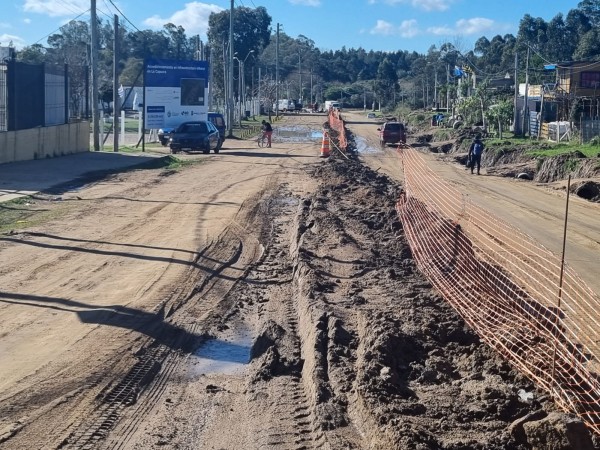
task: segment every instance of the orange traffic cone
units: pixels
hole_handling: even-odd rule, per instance
[[[329,136],[327,131],[323,131],[323,138],[322,145],[320,153],[320,157],[322,158],[326,158],[330,156],[329,140]]]

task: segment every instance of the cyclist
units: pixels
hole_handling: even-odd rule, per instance
[[[262,127],[261,127],[263,134],[263,136],[267,138],[267,147],[271,148],[271,142],[273,130],[271,124],[265,120],[263,120],[262,123]]]

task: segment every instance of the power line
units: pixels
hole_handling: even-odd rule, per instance
[[[568,68],[571,66],[566,66],[554,63],[545,57],[538,51],[529,44],[530,43],[525,42],[525,45],[546,63],[555,65],[558,68]],[[579,66],[578,69],[583,69],[597,65],[598,61],[596,58],[596,61],[592,61],[590,64],[583,66]],[[586,59],[593,60],[593,56],[588,58],[584,58]]]
[[[138,32],[142,32],[141,31],[136,25],[131,22],[115,4],[113,1],[114,0],[109,0],[109,1],[113,6],[128,23],[132,25]]]
[[[58,28],[49,33],[43,37],[37,40],[37,41],[33,43],[36,44],[43,40],[47,38],[58,31],[59,31],[62,26]],[[90,12],[90,9],[88,9],[75,17],[72,19],[71,20],[71,21],[76,20],[80,17],[89,12]]]

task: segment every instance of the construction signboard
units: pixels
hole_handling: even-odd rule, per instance
[[[154,129],[168,127],[175,127],[184,122],[195,120],[207,120],[208,104],[208,63],[204,61],[187,61],[177,60],[147,59],[145,63],[144,76],[144,107],[146,119],[146,128]]]

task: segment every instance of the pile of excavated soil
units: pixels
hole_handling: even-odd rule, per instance
[[[532,149],[526,145],[514,145],[509,141],[486,148],[482,158],[482,166],[486,168],[486,174],[504,177],[525,179],[545,183],[559,182],[567,179],[570,174],[573,179],[580,179],[571,191],[582,198],[594,202],[600,202],[600,182],[598,178],[600,174],[600,157],[587,158],[580,152],[559,155],[554,157],[534,158],[526,153]],[[434,153],[452,154],[455,161],[460,164],[466,164],[468,145],[474,134],[471,130],[459,130],[454,139],[439,142],[435,141],[433,132],[428,129],[412,135],[410,139],[414,147],[425,147]],[[542,144],[537,148],[549,148],[549,144]]]
[[[593,448],[588,432],[577,418],[556,412],[554,404],[525,377],[516,372],[481,341],[417,270],[394,207],[402,187],[355,161],[332,157],[313,171],[319,186],[313,195],[300,200],[293,226],[287,240],[276,232],[266,250],[263,268],[257,268],[258,273],[272,273],[278,262],[291,271],[289,298],[275,300],[286,303],[291,319],[286,323],[279,323],[265,312],[261,332],[252,349],[250,392],[255,399],[286,382],[299,405],[299,417],[310,417],[315,426],[311,431],[305,430],[297,442],[329,443],[332,448],[413,449],[516,449],[542,448]],[[249,284],[244,290],[244,298],[251,303],[266,302],[264,291]],[[573,446],[566,428],[577,430],[583,444]],[[300,423],[299,430],[308,425],[308,420]],[[299,395],[299,385],[306,396]]]

